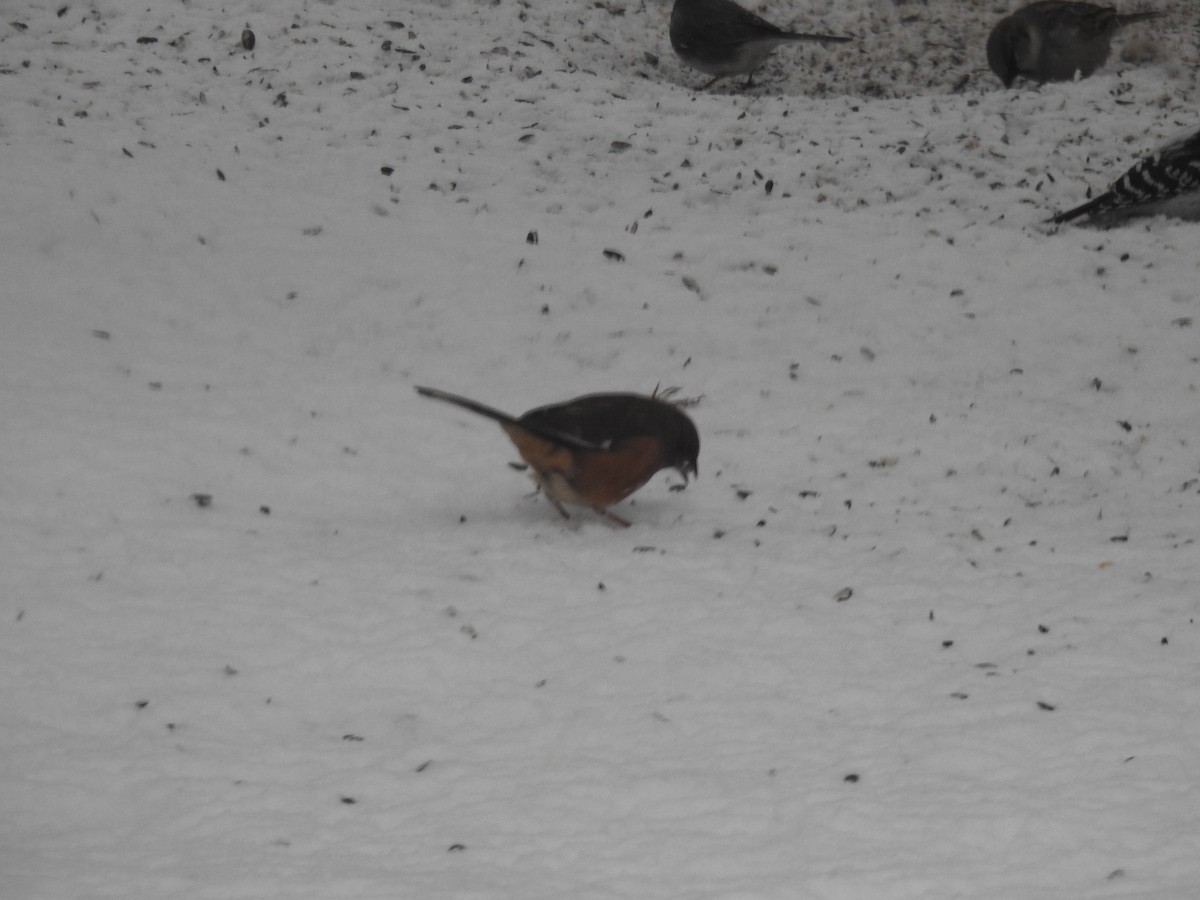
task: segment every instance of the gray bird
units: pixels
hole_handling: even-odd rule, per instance
[[[753,74],[779,45],[792,41],[847,42],[853,38],[841,36],[795,33],[782,30],[730,0],[675,0],[671,15],[669,33],[672,47],[685,64],[713,77],[704,87],[709,87],[722,77],[744,74],[748,75],[746,87],[751,86]]]
[[[1200,130],[1170,142],[1153,154],[1140,160],[1111,185],[1107,191],[1086,203],[1053,216],[1049,221],[1058,224],[1089,216],[1093,224],[1110,225],[1135,216],[1165,215],[1192,220],[1200,219]]]
[[[1040,82],[1073,80],[1077,71],[1082,78],[1089,76],[1106,62],[1110,52],[1110,42],[1115,33],[1128,24],[1157,17],[1162,14],[1153,11],[1119,14],[1113,8],[1069,0],[1039,0],[1020,9],[1000,21],[990,33],[987,43],[987,56],[990,67],[1008,88],[1019,75]]]

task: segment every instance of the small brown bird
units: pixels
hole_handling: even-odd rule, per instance
[[[641,488],[655,473],[666,468],[676,469],[685,479],[696,475],[700,438],[690,418],[676,404],[651,396],[623,393],[590,394],[559,404],[538,407],[517,418],[467,398],[420,385],[415,390],[423,396],[451,403],[498,422],[531,470],[536,484],[564,518],[570,517],[563,504],[586,505],[615,524],[628,527],[630,522],[607,509]]]
[[[760,67],[777,47],[785,42],[808,41],[841,43],[851,41],[852,37],[817,34],[807,34],[784,31],[730,0],[675,0],[670,19],[669,34],[672,48],[685,64],[713,77],[704,87],[708,88],[723,76],[747,74],[746,88],[752,86],[753,72]]]
[[[1088,77],[1108,60],[1112,36],[1125,25],[1158,17],[1161,13],[1151,11],[1121,14],[1112,8],[1071,0],[1038,0],[1002,19],[993,29],[987,41],[987,57],[990,66],[1006,87],[1010,87],[1018,75],[1040,82],[1073,80],[1078,71],[1080,77]]]

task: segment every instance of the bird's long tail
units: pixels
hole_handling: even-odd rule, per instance
[[[417,393],[423,396],[453,404],[495,421],[505,428],[514,427],[562,446],[578,450],[597,452],[608,452],[609,448],[592,443],[577,436],[528,422],[522,422],[517,418],[494,408],[465,397],[425,386],[414,386]]]
[[[428,387],[415,386],[417,393],[423,396],[453,404],[503,424],[513,425],[517,424],[517,419],[508,414],[465,397]]]
[[[784,32],[780,37],[790,41],[801,41],[827,43],[845,43],[854,40],[849,36],[842,36],[802,33]]]
[[[1134,13],[1118,14],[1116,17],[1118,22],[1122,27],[1134,23],[1161,17],[1164,13],[1157,11],[1144,11]]]
[[[1047,221],[1056,224],[1062,224],[1078,218],[1104,212],[1112,208],[1116,199],[1112,192],[1105,192],[1092,200],[1081,205],[1055,215]]]

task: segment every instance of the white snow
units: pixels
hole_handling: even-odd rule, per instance
[[[0,418],[0,893],[5,898],[847,898],[1186,898],[1200,885],[1200,551],[1200,226],[1158,218],[1109,232],[1042,224],[1198,121],[1196,9],[1165,1],[1148,62],[1110,64],[1088,81],[1002,91],[983,60],[983,38],[1007,3],[769,2],[753,8],[778,23],[856,35],[852,45],[781,48],[748,92],[684,69],[669,51],[666,2],[320,2],[44,3],[7,2],[0,28]],[[697,483],[662,474],[620,508],[629,530],[581,512],[565,523],[506,462],[517,454],[493,424],[412,392],[427,383],[515,412],[589,392],[680,386],[703,438]]]

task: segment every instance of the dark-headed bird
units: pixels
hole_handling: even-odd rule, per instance
[[[672,48],[684,63],[713,77],[704,87],[708,88],[722,77],[747,74],[746,88],[751,86],[753,74],[779,45],[789,42],[804,41],[828,43],[844,43],[853,39],[846,36],[789,32],[779,28],[730,0],[675,0],[670,19],[669,34]]]
[[[1160,13],[1151,11],[1120,14],[1115,9],[1072,0],[1038,0],[1002,19],[990,33],[986,48],[989,65],[1006,87],[1010,87],[1019,75],[1039,83],[1074,80],[1075,76],[1088,77],[1107,61],[1111,48],[1111,39],[1121,28],[1132,23],[1159,17]]]

